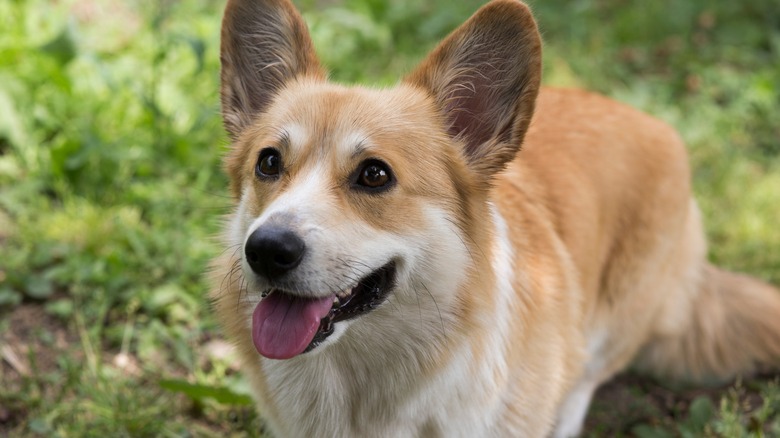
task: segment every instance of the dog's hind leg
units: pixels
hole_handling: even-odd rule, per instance
[[[670,311],[687,314],[683,308],[669,308],[669,303],[685,293],[687,287],[696,277],[696,270],[703,263],[706,247],[700,227],[700,219],[695,203],[688,201],[687,214],[661,219],[653,225],[659,229],[648,227],[643,234],[625,236],[623,252],[617,254],[603,282],[602,299],[592,315],[587,332],[587,360],[581,374],[573,384],[559,410],[554,437],[563,438],[578,436],[591,399],[598,386],[626,368],[652,337],[654,332],[661,322],[668,319],[679,320]]]
[[[723,380],[754,370],[757,364],[780,366],[780,290],[757,279],[723,270],[709,264],[703,258],[691,262],[690,267],[693,273],[672,293],[668,294],[654,330],[635,361],[637,366],[661,377],[693,381]],[[697,214],[689,224],[689,232],[701,233]]]

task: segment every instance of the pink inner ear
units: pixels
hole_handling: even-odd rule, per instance
[[[426,89],[443,111],[449,134],[460,141],[471,168],[488,177],[503,168],[514,157],[520,146],[532,116],[541,78],[541,40],[529,8],[518,0],[493,0],[481,8],[465,23],[444,40],[406,80]]]
[[[506,125],[507,113],[514,110],[511,100],[507,103],[507,97],[501,95],[502,87],[508,81],[500,76],[506,70],[496,65],[496,59],[473,59],[451,82],[448,87],[451,91],[445,105],[445,109],[450,122],[449,133],[454,137],[459,137],[465,140],[468,154],[473,156],[477,154],[479,146],[497,136],[504,137],[506,133]],[[487,54],[479,53],[474,58],[488,58]],[[509,140],[500,137],[500,141]]]
[[[466,139],[468,149],[475,148],[489,139],[493,131],[484,116],[488,111],[488,105],[485,92],[478,92],[484,90],[484,85],[476,82],[485,82],[472,75],[467,82],[452,85],[454,89],[447,103],[446,109],[450,122],[449,133],[454,137],[460,137]]]
[[[222,74],[222,102],[224,122],[229,134],[235,139],[250,122],[269,105],[276,93],[289,81],[302,77],[325,79],[325,75],[319,64],[305,22],[289,0],[273,1],[243,0],[228,0],[223,21],[221,49]]]

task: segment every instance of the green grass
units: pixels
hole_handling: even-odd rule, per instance
[[[222,250],[213,238],[230,203],[219,161],[227,146],[218,111],[218,56],[221,3],[204,0],[68,0],[0,0],[0,209],[0,425],[0,436],[169,436],[210,435],[259,436],[261,424],[246,401],[246,388],[231,357],[220,352],[219,333],[209,312],[203,275],[210,257]],[[536,0],[532,3],[545,39],[545,83],[594,89],[651,113],[676,126],[689,145],[697,197],[705,214],[713,261],[780,284],[780,78],[780,10],[772,0],[733,2],[704,0],[636,2],[612,0]],[[320,54],[335,81],[391,85],[440,39],[479,6],[478,1],[300,0]],[[609,415],[589,430],[636,436],[769,436],[780,433],[780,392],[770,378],[707,393],[707,400],[675,390],[679,409],[649,402],[658,387],[644,380],[621,383],[641,413],[630,423]]]

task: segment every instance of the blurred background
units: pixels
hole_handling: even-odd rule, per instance
[[[223,250],[214,238],[231,203],[220,160],[228,146],[218,111],[219,31],[223,1],[204,0],[0,0],[0,436],[263,436],[233,356],[210,315],[204,278],[209,259]],[[710,255],[717,263],[780,284],[780,6],[776,0],[567,0],[531,0],[545,41],[545,84],[596,90],[648,112],[674,125],[689,145],[697,197],[703,210],[711,244]],[[297,4],[311,28],[312,37],[334,80],[390,86],[414,66],[431,47],[483,3],[475,0],[299,0]],[[687,437],[700,436],[780,436],[780,390],[774,374],[699,391],[629,375],[601,391],[588,420],[589,436]]]

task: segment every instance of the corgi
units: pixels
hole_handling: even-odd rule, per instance
[[[728,377],[751,370],[758,363],[780,364],[780,291],[758,280],[709,265],[699,211],[692,197],[686,149],[674,130],[654,118],[603,97],[582,91],[540,88],[542,43],[530,8],[516,0],[492,0],[446,38],[394,88],[349,87],[328,82],[302,18],[289,0],[228,0],[221,33],[221,99],[224,124],[232,142],[225,164],[236,206],[225,222],[224,253],[213,262],[211,297],[218,320],[237,348],[261,416],[275,437],[571,437],[579,434],[592,396],[599,385],[630,365],[664,377],[696,380]]]

